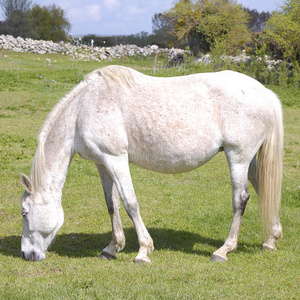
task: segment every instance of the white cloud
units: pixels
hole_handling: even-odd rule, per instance
[[[80,15],[82,14],[82,10],[81,10],[78,8],[75,7],[68,10],[68,16],[69,16],[71,20],[75,20],[80,19]]]
[[[101,8],[101,6],[96,4],[95,5],[91,5],[87,7],[87,20],[96,21],[97,21],[101,20],[103,16]]]
[[[109,10],[113,10],[118,8],[120,5],[119,0],[104,0],[104,4]]]
[[[134,5],[130,6],[127,9],[127,13],[128,11],[129,15],[133,16],[140,15],[143,13],[144,13],[144,9],[141,8],[137,6],[132,6]]]

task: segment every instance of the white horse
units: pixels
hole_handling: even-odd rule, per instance
[[[231,71],[191,75],[171,78],[158,78],[145,75],[131,69],[119,66],[110,66],[92,72],[54,107],[41,129],[38,139],[38,144],[29,179],[25,174],[20,174],[22,184],[25,188],[21,201],[23,220],[23,229],[21,247],[23,258],[27,260],[43,260],[47,248],[64,221],[63,210],[61,204],[62,191],[69,165],[75,153],[95,163],[102,181],[106,201],[112,224],[112,239],[109,245],[101,251],[100,257],[109,259],[116,258],[116,251],[122,250],[125,245],[125,238],[119,213],[120,197],[135,227],[139,243],[139,250],[135,262],[151,262],[147,255],[154,250],[153,242],[141,218],[129,170],[129,162],[147,169],[167,173],[176,173],[190,171],[204,164],[221,151],[225,152],[230,170],[233,194],[233,218],[229,234],[223,246],[213,253],[211,260],[227,261],[227,254],[236,250],[239,231],[242,218],[249,196],[247,185],[249,179],[259,196],[261,215],[266,227],[267,239],[262,248],[275,249],[275,241],[283,235],[279,217],[281,190],[283,150],[283,134],[282,113],[280,101],[272,92],[250,77]],[[258,166],[256,162],[256,155],[259,150]]]

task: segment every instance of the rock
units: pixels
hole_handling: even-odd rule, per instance
[[[201,57],[201,58],[197,60],[197,62],[202,63],[209,64],[211,62],[211,58],[210,54],[207,54]]]
[[[150,49],[151,47],[151,50],[156,51],[159,49],[159,46],[155,45],[151,45]]]

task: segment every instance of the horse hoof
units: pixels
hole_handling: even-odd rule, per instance
[[[275,245],[270,244],[266,243],[264,243],[261,248],[261,250],[274,251],[278,250],[277,249],[275,246]]]
[[[212,254],[212,257],[211,255],[210,261],[221,262],[226,262],[227,260],[227,258],[225,257],[223,257],[217,254]]]
[[[105,260],[114,260],[118,258],[116,256],[109,253],[105,251],[102,251],[100,255],[97,257],[102,259]]]
[[[151,263],[151,260],[147,257],[145,258],[135,258],[134,262],[140,264],[144,264]]]

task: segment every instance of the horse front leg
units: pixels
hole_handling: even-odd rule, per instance
[[[230,166],[232,186],[233,192],[232,204],[233,208],[233,218],[228,237],[227,238],[223,246],[213,253],[211,260],[214,261],[227,261],[227,254],[233,252],[237,249],[238,237],[243,214],[246,207],[247,202],[250,197],[247,186],[247,177],[248,165],[236,165],[238,164]]]
[[[118,190],[120,196],[122,200],[127,213],[133,222],[137,233],[139,244],[139,252],[135,259],[135,262],[140,263],[151,262],[147,255],[148,254],[153,252],[154,248],[153,241],[147,229],[144,224],[139,211],[139,205],[133,187],[129,168],[127,154],[119,157],[108,157],[106,160],[106,167]]]
[[[120,216],[119,212],[120,204],[119,195],[115,185],[109,174],[104,167],[100,165],[96,165],[100,176],[103,188],[108,211],[110,215],[112,227],[112,239],[109,245],[103,249],[99,257],[103,259],[117,259],[116,252],[120,252],[125,246],[125,236],[123,230]]]

